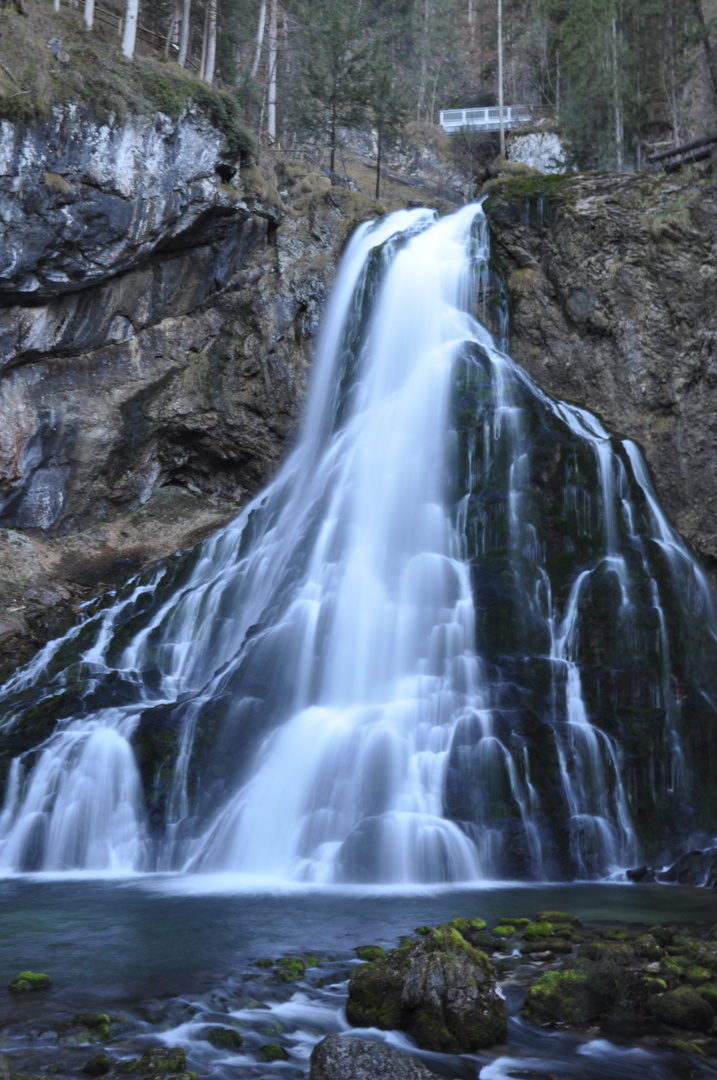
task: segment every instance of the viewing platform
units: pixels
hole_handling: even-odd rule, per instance
[[[499,107],[490,107],[444,110],[440,112],[439,121],[445,132],[449,134],[463,130],[482,131],[498,131],[500,127]],[[517,127],[531,120],[533,113],[531,106],[521,105],[503,106],[503,115],[504,129],[509,130]]]

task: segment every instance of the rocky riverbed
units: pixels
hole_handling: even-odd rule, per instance
[[[229,973],[202,976],[208,988],[202,993],[119,995],[108,986],[85,987],[84,997],[55,995],[51,984],[25,971],[11,984],[3,1013],[3,1073],[15,1077],[125,1076],[190,1078],[208,1076],[307,1076],[314,1080],[359,1080],[380,1075],[397,1080],[427,1080],[432,1076],[562,1076],[570,1059],[581,1077],[606,1075],[612,1052],[619,1050],[626,1076],[633,1076],[631,1060],[657,1077],[717,1075],[717,943],[713,924],[676,921],[655,923],[588,921],[568,912],[527,907],[499,918],[461,917],[436,926],[421,925],[394,948],[362,945],[336,950],[297,951],[281,956],[248,956]],[[590,1060],[597,1045],[602,1045],[602,1064]],[[525,1046],[532,1034],[531,1058],[525,1060]],[[499,1072],[505,1060],[512,1061],[512,1071]],[[465,1008],[473,992],[473,1009]]]

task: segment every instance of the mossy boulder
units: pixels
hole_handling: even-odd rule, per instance
[[[544,910],[537,912],[536,921],[541,922],[553,923],[578,928],[582,926],[581,920],[576,916],[572,914],[553,910]]]
[[[105,1053],[98,1053],[89,1058],[85,1063],[83,1067],[83,1071],[87,1076],[96,1077],[106,1075],[112,1067],[112,1059]]]
[[[303,958],[294,956],[281,957],[278,961],[278,969],[277,973],[280,979],[285,982],[291,983],[296,981],[303,977],[306,969],[306,964]]]
[[[714,1017],[711,1005],[691,986],[682,986],[676,989],[650,998],[648,1005],[650,1013],[658,1019],[671,1026],[707,1032],[712,1026]]]
[[[554,1023],[583,1024],[600,1019],[609,1010],[612,994],[590,968],[549,970],[530,987],[525,1000],[525,1014],[530,1021],[541,1024]]]
[[[355,951],[359,959],[368,963],[386,956],[386,952],[381,946],[357,946]]]
[[[407,942],[381,959],[355,968],[350,978],[347,1017],[352,1026],[369,1026],[407,1031],[422,1048],[448,1053],[466,1053],[504,1041],[508,1032],[505,1003],[497,987],[494,971],[487,957],[476,949],[450,924],[419,940]]]
[[[23,971],[16,976],[8,986],[9,991],[13,993],[27,993],[47,989],[51,986],[52,982],[51,978],[47,974],[28,971]]]
[[[81,1025],[89,1031],[92,1038],[98,1041],[106,1041],[110,1036],[110,1019],[108,1014],[102,1013],[83,1012],[75,1014],[71,1023]]]
[[[231,1050],[240,1048],[243,1044],[243,1039],[240,1033],[234,1028],[217,1025],[205,1028],[202,1032],[202,1038],[218,1049],[222,1049]]]
[[[700,986],[697,991],[700,997],[710,1005],[713,1011],[717,1013],[717,983],[711,983]]]
[[[534,942],[543,941],[550,938],[555,937],[563,939],[571,937],[572,927],[569,923],[552,922],[543,920],[536,922],[531,922],[525,929],[523,935],[526,942]]]
[[[271,1062],[284,1061],[288,1060],[288,1053],[285,1048],[277,1044],[264,1044],[258,1051],[259,1055],[264,1062]]]
[[[155,1047],[147,1050],[136,1063],[133,1071],[153,1075],[163,1075],[182,1074],[186,1072],[186,1056],[184,1048],[174,1047]]]
[[[492,933],[496,936],[504,938],[516,936],[516,929],[513,925],[507,924],[500,924],[493,929]]]

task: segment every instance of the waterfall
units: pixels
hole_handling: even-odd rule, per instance
[[[347,249],[324,320],[301,435],[273,482],[217,536],[86,607],[81,623],[45,649],[0,691],[0,730],[13,751],[0,822],[0,866],[5,872],[39,870],[235,872],[265,878],[311,882],[437,883],[492,879],[603,876],[633,864],[642,855],[668,851],[681,830],[717,827],[698,797],[704,783],[702,718],[714,719],[715,611],[705,574],[662,512],[637,446],[614,439],[588,411],[545,395],[496,343],[477,317],[490,290],[488,226],[478,205],[442,218],[427,210],[403,211],[357,229]]]

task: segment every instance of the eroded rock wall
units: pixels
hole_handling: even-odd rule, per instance
[[[296,426],[305,389],[312,340],[343,244],[357,222],[377,214],[377,205],[291,169],[280,177],[284,199],[254,164],[244,166],[205,117],[190,111],[177,122],[161,116],[99,126],[75,107],[55,111],[52,121],[21,129],[0,125],[0,214],[6,233],[0,256],[0,556],[8,569],[0,574],[0,647],[10,665],[26,652],[27,633],[36,644],[52,621],[48,613],[128,576],[146,563],[197,541],[236,514],[242,503],[271,477]]]
[[[610,429],[641,444],[665,509],[680,531],[698,548],[714,578],[717,573],[717,184],[712,176],[695,169],[670,177],[637,174],[564,178],[515,177],[492,181],[486,205],[496,266],[506,282],[510,298],[510,351],[543,388],[563,398],[579,401],[598,414]]]

